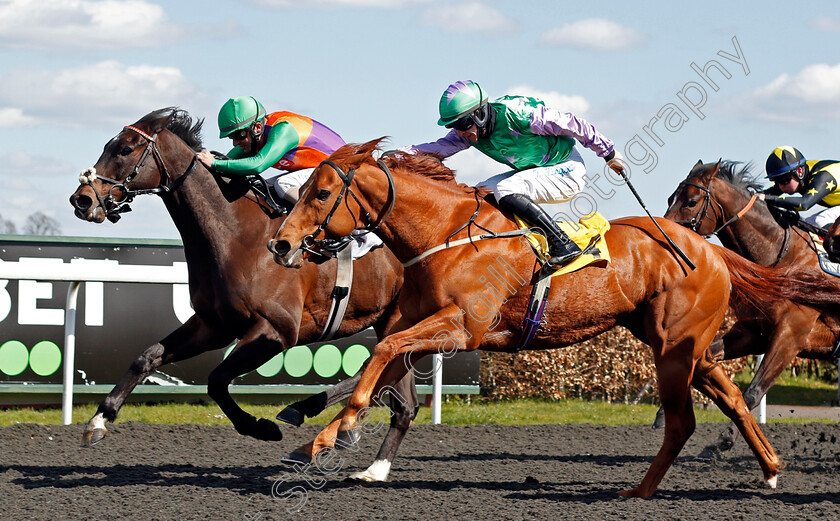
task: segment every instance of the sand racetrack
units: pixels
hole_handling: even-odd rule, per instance
[[[615,491],[638,484],[661,443],[662,433],[643,426],[547,425],[516,427],[489,425],[467,426],[415,426],[409,433],[387,483],[368,484],[347,480],[349,473],[368,467],[378,448],[383,433],[364,435],[357,453],[344,451],[321,467],[333,473],[326,476],[313,467],[299,470],[283,465],[278,459],[316,434],[316,426],[284,427],[286,438],[280,442],[262,442],[240,436],[230,426],[156,425],[126,422],[111,426],[109,438],[95,448],[79,448],[82,425],[54,426],[23,424],[0,429],[0,518],[4,520],[238,520],[319,519],[342,520],[439,520],[621,519],[634,520],[692,519],[729,520],[840,519],[840,445],[834,424],[766,425],[762,427],[785,464],[775,491],[763,487],[759,466],[741,439],[725,458],[713,464],[697,462],[691,457],[717,436],[722,424],[701,424],[652,500],[620,498]]]

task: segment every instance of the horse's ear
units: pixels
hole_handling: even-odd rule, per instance
[[[710,180],[714,178],[718,173],[720,169],[722,163],[722,159],[719,159],[719,160],[710,171]]]
[[[700,166],[703,164],[703,163],[702,159],[699,159],[697,163],[696,162],[695,167]]]
[[[167,116],[161,119],[156,122],[154,132],[159,133],[168,127],[170,123],[175,116],[178,110],[177,108],[172,108]]]

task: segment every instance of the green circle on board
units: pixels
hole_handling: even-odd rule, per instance
[[[308,346],[303,345],[301,346],[294,346],[285,352],[284,366],[288,375],[292,377],[301,377],[308,373],[312,368],[313,364],[313,356],[312,352]]]
[[[61,351],[57,345],[50,341],[42,341],[33,346],[29,355],[29,364],[32,370],[39,376],[49,376],[55,373],[61,365],[62,355]]]
[[[324,344],[315,352],[313,363],[315,373],[324,378],[329,378],[335,376],[342,367],[342,355],[338,347],[331,344]]]
[[[351,377],[355,375],[364,363],[370,356],[370,352],[366,346],[359,344],[353,344],[344,352],[343,356],[342,367],[347,376]]]
[[[283,367],[284,359],[284,354],[282,351],[257,369],[257,373],[262,376],[268,378],[277,375]]]
[[[29,354],[25,345],[19,341],[11,340],[4,343],[0,348],[0,371],[9,376],[15,376],[23,372],[26,368],[29,362]]]

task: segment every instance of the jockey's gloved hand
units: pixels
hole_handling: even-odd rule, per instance
[[[614,150],[607,155],[603,157],[607,163],[609,167],[617,173],[620,173],[626,169],[626,167],[623,156],[615,150]]]
[[[768,208],[776,221],[783,227],[795,226],[800,220],[800,215],[798,211],[773,205],[771,202],[768,202]]]

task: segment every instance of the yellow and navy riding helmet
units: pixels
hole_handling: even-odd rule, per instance
[[[765,169],[768,179],[772,179],[783,175],[802,166],[807,168],[806,160],[802,153],[796,148],[789,146],[781,146],[774,149],[768,158],[765,165]],[[796,176],[801,179],[802,176]]]

